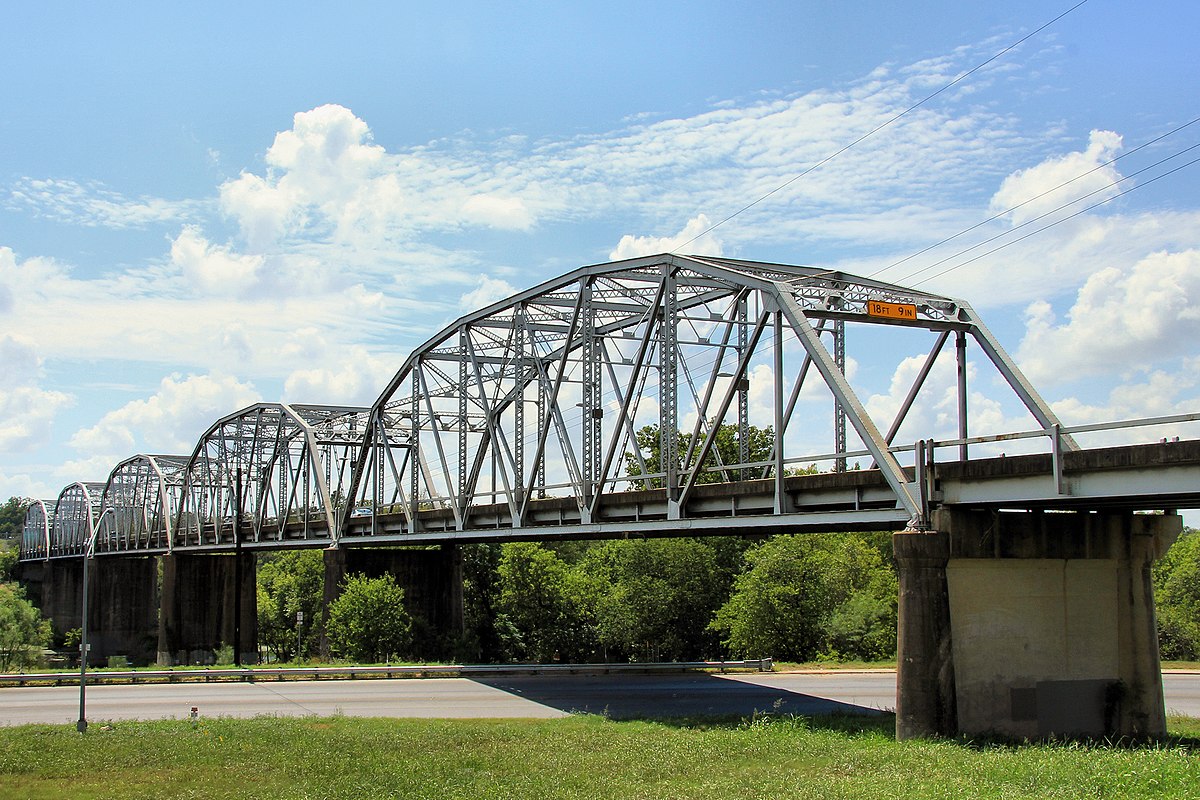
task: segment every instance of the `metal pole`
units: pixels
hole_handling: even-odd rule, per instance
[[[241,629],[242,569],[240,528],[241,502],[242,470],[239,466],[236,471],[233,508],[234,512],[233,527],[233,533],[235,549],[234,614],[234,665],[241,667]]]
[[[304,618],[304,611],[296,611],[297,633],[297,648],[295,661],[298,665],[301,661],[302,639],[302,625]]]
[[[88,623],[89,605],[88,601],[89,589],[89,554],[85,548],[83,563],[82,612],[80,645],[79,714],[76,728],[78,732],[85,733],[88,725],[85,710],[87,654],[89,649],[88,636]]]

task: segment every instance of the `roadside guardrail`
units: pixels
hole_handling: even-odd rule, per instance
[[[624,663],[551,664],[413,665],[281,667],[205,668],[138,670],[87,670],[87,684],[108,683],[245,681],[268,680],[389,678],[464,677],[506,674],[571,674],[646,673],[746,670],[772,672],[773,658],[731,661],[649,662]],[[0,674],[0,685],[14,684],[21,685],[36,684],[77,685],[81,675],[77,672],[14,673]]]

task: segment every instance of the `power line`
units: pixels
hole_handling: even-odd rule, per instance
[[[1200,147],[1200,142],[1189,146],[1177,152],[1119,179],[1108,183],[1079,197],[1069,201],[1017,225],[1010,229],[1001,232],[926,266],[909,273],[898,280],[907,281],[927,271],[966,254],[998,239],[1008,236],[1014,232],[1043,219],[1055,213],[1078,203],[1099,193],[1128,181],[1137,176]],[[1041,194],[1026,203],[1050,193],[1049,191]],[[1077,177],[1073,181],[1096,170],[1092,170]],[[973,230],[980,226],[976,225],[967,230]],[[1113,196],[1116,197],[1128,192],[1123,192]],[[1096,204],[1088,208],[1096,208]],[[1023,203],[1013,208],[1019,208]],[[1060,187],[1067,184],[1061,184]]]
[[[747,211],[828,163],[880,131],[886,128],[928,102],[964,80],[989,64],[1005,55],[1088,2],[1090,0],[1080,0],[1077,3],[1023,37],[1004,48],[989,58],[973,67],[938,89],[844,146],[763,195],[712,225],[676,247],[671,253],[678,253],[685,247]]]
[[[1076,217],[1127,194],[1200,162],[1199,157],[1150,179],[1141,184],[1129,188],[1109,198],[1102,200],[1061,219],[1057,220],[1016,239],[998,246],[959,264],[950,267],[936,274],[923,279],[913,284],[918,286],[1001,250]],[[1191,149],[1200,145],[1194,145]]]
[[[1089,175],[1113,164],[1200,121],[1200,116],[1191,120],[1108,161],[1004,210],[980,222],[975,224],[871,273],[867,277],[875,277],[879,275],[990,223],[1028,204],[1057,191]]]

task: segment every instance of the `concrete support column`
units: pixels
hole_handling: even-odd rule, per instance
[[[150,663],[155,657],[158,625],[158,581],[156,558],[143,557],[102,556],[90,560],[89,593],[89,642],[91,646],[90,663],[104,665],[110,655],[124,655],[135,665]]]
[[[215,651],[225,645],[234,646],[236,630],[240,627],[241,663],[255,663],[257,659],[257,618],[255,557],[253,552],[244,552],[240,555],[173,554],[162,557],[162,595],[159,621],[158,662],[164,665],[174,664],[212,663]],[[235,623],[236,594],[240,590],[240,626]],[[240,571],[241,583],[237,585],[239,571],[237,559],[241,559]]]
[[[82,626],[82,603],[83,559],[79,558],[50,559],[44,563],[41,598],[32,598],[38,604],[43,616],[51,620],[55,637],[60,637],[68,631]]]
[[[946,573],[950,550],[948,536],[942,533],[902,532],[893,535],[893,545],[899,581],[896,732],[899,739],[955,735],[958,729],[951,637],[951,621]]]
[[[903,738],[936,735],[995,733],[1015,737],[1163,736],[1166,729],[1150,568],[1182,530],[1179,516],[1120,513],[1005,512],[943,508],[933,513],[933,534],[897,534],[893,539],[900,579],[900,591],[897,736]]]

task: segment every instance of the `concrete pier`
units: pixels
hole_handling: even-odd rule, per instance
[[[1015,737],[1164,736],[1165,719],[1150,567],[1181,533],[1181,519],[1176,515],[1064,512],[1003,512],[941,509],[933,513],[933,531],[896,533],[893,540],[900,581],[897,738],[995,733]]]
[[[158,623],[158,569],[156,559],[149,556],[102,556],[86,560],[82,558],[60,559],[32,562],[22,566],[22,584],[27,587],[27,596],[51,622],[56,638],[82,626],[82,604],[85,565],[88,570],[88,635],[90,647],[89,664],[106,665],[109,656],[125,655],[133,665],[150,664],[155,658]]]
[[[257,662],[257,618],[255,557],[253,553],[236,554],[173,554],[162,557],[162,595],[158,635],[158,664],[213,664],[215,651],[224,646],[235,646],[235,639],[240,638],[241,663],[250,664]],[[240,626],[237,620],[240,588]]]

